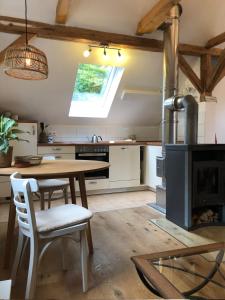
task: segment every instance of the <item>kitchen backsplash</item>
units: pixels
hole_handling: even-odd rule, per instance
[[[131,136],[136,136],[136,140],[150,140],[155,141],[159,140],[159,134],[160,128],[159,126],[151,127],[130,127],[102,126],[95,127],[89,126],[82,126],[60,125],[50,125],[47,129],[48,133],[53,135],[55,141],[63,142],[82,141],[91,141],[92,134],[100,135],[103,140],[121,140],[129,138]]]

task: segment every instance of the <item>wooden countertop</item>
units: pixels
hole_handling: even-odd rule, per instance
[[[97,146],[95,145],[102,146],[100,145],[106,146],[110,146],[129,145],[141,145],[143,146],[148,145],[157,146],[161,146],[161,142],[159,141],[131,141],[133,142],[127,141],[116,141],[113,143],[112,143],[108,141],[105,141],[96,143],[86,142],[63,142],[45,143],[38,143],[38,146],[44,146],[42,147],[49,146],[74,146],[78,145],[89,146]]]

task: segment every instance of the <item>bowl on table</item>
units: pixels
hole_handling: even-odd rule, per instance
[[[42,160],[42,156],[34,156],[30,155],[28,156],[15,156],[14,161],[15,159],[15,167],[27,167],[31,166],[40,165]]]
[[[28,156],[28,159],[27,159],[31,166],[32,164],[33,166],[36,165],[40,165],[42,160],[42,156]]]

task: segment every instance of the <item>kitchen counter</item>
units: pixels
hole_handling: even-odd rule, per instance
[[[99,143],[85,142],[63,142],[45,143],[38,143],[38,147],[41,146],[45,147],[46,146],[74,146],[78,145],[91,146],[102,145],[106,146],[110,146],[129,145],[140,145],[144,146],[146,145],[157,146],[161,146],[161,142],[159,141],[127,141],[123,140],[119,141],[120,140],[112,142],[107,141],[97,142]]]

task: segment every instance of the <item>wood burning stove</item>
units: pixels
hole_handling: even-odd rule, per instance
[[[167,183],[166,200],[166,217],[173,222],[182,227],[189,230],[200,226],[213,225],[225,225],[225,145],[205,145],[166,145],[166,179]]]

